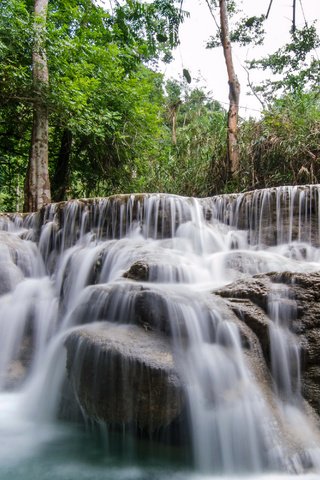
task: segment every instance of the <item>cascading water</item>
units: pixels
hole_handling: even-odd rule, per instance
[[[301,349],[296,337],[290,329],[290,325],[297,316],[297,308],[295,299],[291,297],[287,285],[276,284],[272,286],[271,293],[269,300],[269,314],[272,321],[269,326],[271,365],[271,369],[277,395],[278,403],[283,415],[284,420],[292,432],[301,431],[306,440],[305,445],[311,460],[315,466],[320,467],[320,460],[318,452],[319,446],[319,439],[313,430],[312,426],[303,414],[303,399],[301,393]]]
[[[5,439],[0,445],[0,480],[13,475],[15,479],[44,478],[97,479],[201,478],[230,476],[284,478],[286,474],[320,471],[319,438],[305,409],[300,388],[300,347],[289,325],[295,317],[295,302],[284,286],[275,285],[269,299],[270,370],[273,382],[261,381],[261,371],[267,380],[270,374],[262,357],[252,358],[258,347],[237,316],[225,308],[212,291],[229,283],[270,271],[314,272],[320,269],[320,229],[319,186],[293,187],[201,200],[162,195],[134,195],[48,206],[39,213],[22,219],[18,216],[0,219],[0,345],[0,434]],[[102,426],[104,415],[110,415],[117,424],[106,427],[110,434],[102,456],[92,437],[90,445],[83,431],[56,419],[63,408],[75,409],[88,420],[91,401],[97,401],[92,419]],[[178,452],[174,461],[148,450],[145,443],[155,443],[170,427],[170,422],[179,433],[174,446],[156,447]],[[97,346],[91,371],[103,376],[94,379],[87,373],[88,345],[93,339]],[[114,413],[102,404],[100,397],[107,387],[98,384],[101,380],[115,389],[109,395]],[[154,391],[144,392],[143,377],[152,385],[151,372],[162,372]],[[124,350],[139,352],[127,362],[119,362],[119,346],[124,337]],[[125,452],[115,456],[111,443],[125,439]],[[69,390],[66,394],[66,361],[69,369]],[[105,353],[112,334],[113,354]],[[286,438],[300,427],[301,431],[293,440]],[[142,437],[132,449],[133,434]],[[66,353],[71,337],[74,353]],[[85,380],[92,386],[87,390],[81,385]],[[145,349],[143,343],[149,337],[151,344]],[[191,452],[187,462],[181,454]],[[140,414],[141,404],[149,414]],[[115,395],[124,390],[124,399]],[[101,372],[101,362],[108,366]]]

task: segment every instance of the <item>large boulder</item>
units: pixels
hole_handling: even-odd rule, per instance
[[[171,337],[172,334],[186,336],[186,311],[195,310],[201,315],[204,322],[210,323],[210,315],[211,305],[202,304],[199,294],[189,298],[173,287],[169,290],[153,284],[141,284],[129,281],[122,281],[108,284],[101,284],[89,286],[84,290],[78,304],[70,316],[72,324],[77,325],[104,320],[117,323],[121,318],[122,323],[138,325],[146,330],[159,331]]]
[[[68,337],[65,343],[67,351],[67,368],[69,379],[83,409],[91,418],[108,423],[110,425],[126,426],[139,429],[151,433],[168,426],[182,414],[184,403],[184,399],[181,382],[175,368],[172,350],[168,339],[159,333],[148,331],[134,325],[117,325],[107,322],[86,326],[74,331]]]
[[[164,332],[170,331],[170,324],[168,320],[167,301],[165,294],[155,288],[145,286],[131,282],[124,281],[107,284],[92,285],[86,288],[83,293],[77,306],[72,313],[72,323],[76,325],[105,320],[118,323],[120,318],[122,323],[133,324],[141,326],[146,330],[156,330]]]
[[[267,362],[270,364],[270,326],[272,321],[269,315],[269,300],[272,293],[273,284],[283,284],[288,287],[289,299],[282,300],[294,304],[294,314],[287,319],[289,329],[296,337],[301,349],[301,371],[302,375],[301,384],[302,393],[304,397],[320,416],[320,352],[319,348],[320,342],[320,273],[300,273],[284,272],[261,275],[229,285],[214,292],[224,298],[228,304],[234,311],[258,337]]]

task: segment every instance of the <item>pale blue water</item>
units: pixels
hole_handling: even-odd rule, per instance
[[[184,449],[141,440],[133,442],[119,434],[108,435],[105,431],[92,430],[89,426],[78,426],[57,422],[49,424],[33,422],[20,416],[17,407],[21,399],[19,394],[1,394],[0,399],[0,480],[235,480],[292,480],[296,478],[300,480],[318,480],[320,476],[311,474],[297,476],[283,475],[277,473],[265,475],[212,475],[204,474],[194,471],[191,466],[191,458],[186,453]]]
[[[136,442],[134,447],[119,434],[113,434],[109,438],[103,434],[85,431],[83,426],[72,426],[58,423],[49,425],[34,424],[27,422],[22,427],[20,418],[15,421],[12,417],[6,425],[1,427],[0,434],[0,480],[157,480],[295,480],[319,480],[319,475],[311,474],[295,476],[276,473],[257,475],[236,474],[232,476],[228,475],[212,475],[196,472],[190,467],[189,462],[182,450],[176,447],[165,446],[142,441]],[[15,399],[13,394],[12,399],[14,404]]]

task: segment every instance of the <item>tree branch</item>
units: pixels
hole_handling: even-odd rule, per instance
[[[261,99],[256,92],[252,83],[250,79],[250,73],[248,69],[243,65],[242,66],[242,67],[245,71],[247,75],[247,79],[248,85],[250,88],[253,94],[259,102],[263,108],[265,108],[265,104],[264,103]]]
[[[210,4],[209,0],[205,0],[209,9],[211,15],[214,21],[220,35],[220,27],[217,21],[213,12],[212,7]]]
[[[268,18],[271,8],[273,1],[274,0],[270,0],[270,1],[267,12],[266,16],[266,20]]]

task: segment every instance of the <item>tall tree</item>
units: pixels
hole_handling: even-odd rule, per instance
[[[229,29],[227,9],[226,0],[219,0],[220,14],[220,35],[228,74],[229,92],[228,130],[228,156],[231,176],[236,178],[239,168],[239,151],[237,138],[238,132],[238,116],[240,92],[240,84],[236,75],[233,62],[232,51]]]
[[[233,61],[232,50],[232,42],[235,37],[234,32],[230,33],[228,16],[235,13],[236,5],[234,0],[210,0],[206,0],[207,5],[217,27],[217,32],[210,39],[206,48],[214,48],[222,45],[227,71],[229,90],[229,99],[228,122],[227,138],[228,176],[235,179],[239,171],[239,165],[238,130],[238,117],[240,93],[240,84],[236,75]],[[242,27],[242,31],[238,32],[235,39],[239,42],[239,37],[243,37],[247,36],[247,26],[250,31],[253,26],[249,24]],[[220,23],[216,19],[214,9],[219,6],[219,11]]]
[[[166,85],[167,99],[168,107],[167,105],[168,112],[168,116],[170,121],[171,129],[171,136],[173,145],[177,145],[177,117],[179,108],[182,102],[180,97],[181,95],[181,87],[178,82],[173,81],[169,80]]]
[[[49,128],[47,103],[45,99],[49,85],[49,77],[46,52],[46,23],[48,4],[48,0],[35,0],[34,5],[34,39],[32,55],[32,68],[34,93],[33,110],[33,121],[30,154],[25,184],[25,194],[24,211],[36,211],[51,200],[51,196],[48,165],[48,132]]]

